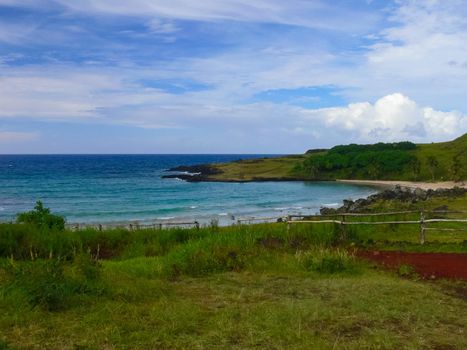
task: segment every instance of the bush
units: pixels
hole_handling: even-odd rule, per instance
[[[32,224],[0,224],[0,256],[17,259],[27,259],[32,260],[40,258],[62,258],[71,259],[75,251],[80,248],[79,237],[67,231],[58,231],[55,229],[42,229]]]
[[[44,208],[42,201],[37,201],[34,210],[18,214],[17,219],[17,223],[31,224],[41,228],[64,230],[65,226],[65,219],[60,216],[52,214],[51,213],[49,208]]]
[[[7,271],[13,276],[13,281],[10,287],[19,289],[26,293],[29,304],[33,307],[38,306],[51,311],[62,309],[65,305],[65,301],[69,295],[73,293],[73,290],[76,286],[65,279],[62,262],[58,260],[36,260],[38,261],[17,264],[12,262]]]
[[[40,307],[49,311],[54,311],[64,309],[68,307],[73,296],[83,294],[90,294],[97,295],[102,294],[105,290],[103,283],[100,280],[99,265],[88,255],[82,254],[77,256],[74,262],[70,263],[60,259],[41,259],[30,262],[17,262],[11,261],[5,268],[11,278],[11,282],[7,289],[18,289],[25,293],[28,303],[33,307]]]
[[[398,268],[397,272],[399,276],[404,277],[410,277],[415,275],[415,271],[413,267],[411,265],[405,264],[401,264]]]
[[[234,233],[229,234],[221,233],[216,235],[212,235],[199,239],[194,239],[181,245],[175,247],[163,257],[163,273],[166,277],[173,278],[179,275],[198,276],[204,276],[212,273],[216,273],[228,271],[240,271],[244,269],[247,260],[251,255],[254,249],[258,249],[255,245],[256,236],[254,232]]]
[[[301,167],[296,167],[295,171],[302,171],[314,179],[322,179],[333,178],[338,174],[343,177],[385,178],[402,175],[409,170],[413,171],[414,165],[418,161],[416,157],[408,152],[416,148],[416,145],[409,142],[402,142],[398,143],[380,143],[372,145],[357,145],[353,144],[344,146],[337,146],[330,149],[326,154],[320,155],[312,155],[306,158]]]

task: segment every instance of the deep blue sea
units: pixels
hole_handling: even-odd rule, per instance
[[[19,212],[33,209],[36,200],[41,200],[54,212],[66,217],[68,223],[117,223],[133,221],[150,222],[161,220],[181,220],[194,219],[207,221],[214,218],[225,224],[234,217],[239,218],[266,216],[284,216],[288,214],[316,213],[321,206],[339,206],[343,199],[364,197],[375,192],[374,188],[346,184],[311,182],[208,183],[189,183],[176,179],[162,179],[165,170],[174,166],[228,161],[240,159],[263,157],[265,155],[0,155],[0,221],[12,221]]]

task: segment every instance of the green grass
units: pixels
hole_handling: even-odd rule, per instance
[[[65,311],[51,312],[38,308],[32,309],[16,295],[6,295],[0,301],[2,312],[0,318],[1,340],[15,348],[42,349],[95,349],[99,348],[118,349],[126,348],[199,349],[387,349],[402,348],[406,349],[437,348],[462,349],[467,346],[467,338],[465,334],[467,308],[465,302],[452,291],[466,287],[450,284],[442,285],[403,279],[391,274],[372,271],[365,267],[361,274],[327,275],[298,269],[288,262],[281,272],[265,271],[259,268],[241,272],[227,272],[195,278],[184,277],[171,282],[121,268],[127,263],[103,262],[103,278],[107,280],[113,293],[106,296],[81,298],[80,304]],[[276,263],[295,258],[278,255]],[[148,258],[150,266],[153,262],[153,258]]]
[[[467,179],[467,134],[464,135],[450,142],[425,144],[418,145],[418,146],[414,153],[420,161],[422,165],[420,175],[420,179],[431,179],[431,174],[428,167],[426,166],[429,156],[434,156],[439,163],[439,165],[435,172],[435,178],[439,181],[445,181],[452,180],[452,162],[454,157],[458,156],[458,161],[461,165],[459,178],[465,180]]]
[[[293,179],[314,180],[357,179],[363,180],[368,179],[418,181],[438,181],[467,180],[467,134],[456,139],[449,142],[425,144],[418,144],[414,150],[408,150],[400,153],[405,157],[418,160],[418,171],[414,171],[410,162],[403,166],[397,166],[397,158],[389,161],[395,165],[395,170],[374,169],[372,161],[368,166],[361,167],[332,169],[328,171],[322,170],[318,172],[312,171],[306,167],[307,160],[322,157],[326,158],[329,152],[325,151],[316,152],[308,154],[238,161],[220,164],[212,164],[211,166],[221,171],[221,173],[208,176],[207,180],[222,181],[289,180]],[[437,160],[437,167],[430,167],[429,162],[430,156]],[[376,159],[382,158],[376,154]]]
[[[0,232],[0,349],[356,349],[467,349],[467,283],[460,281],[427,282],[418,278],[409,265],[392,272],[378,269],[355,258],[350,251],[357,245],[372,249],[394,249],[428,251],[467,252],[467,232],[457,240],[448,235],[429,235],[426,245],[417,244],[418,227],[386,225],[380,226],[351,227],[347,232],[348,240],[341,241],[342,229],[334,224],[293,224],[289,231],[284,223],[163,230],[109,230],[57,231],[26,225],[1,224]],[[410,204],[428,209],[448,199],[434,198],[426,202]],[[466,202],[463,196],[448,202],[451,209],[464,208]],[[397,208],[398,202],[376,203],[373,210]],[[375,220],[370,217],[357,220]]]
[[[209,178],[219,181],[236,181],[240,182],[244,181],[265,180],[293,179],[295,176],[292,171],[296,164],[302,162],[306,157],[303,155],[294,155],[288,156],[267,158],[247,160],[242,160],[234,162],[211,165],[222,172],[219,174],[210,176]]]

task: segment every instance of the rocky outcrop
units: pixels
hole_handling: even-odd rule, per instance
[[[213,175],[221,174],[222,171],[210,165],[204,164],[199,165],[187,166],[180,166],[172,168],[167,170],[167,172],[172,172],[172,174],[163,175],[162,178],[175,178],[183,180],[190,182],[194,182],[209,181],[209,177]]]
[[[409,203],[414,203],[436,197],[456,197],[461,196],[467,193],[467,189],[456,187],[452,189],[424,190],[419,188],[415,189],[405,189],[395,185],[395,188],[391,190],[386,190],[368,197],[356,200],[344,200],[341,207],[336,209],[323,207],[319,210],[322,215],[329,215],[341,213],[350,213],[367,212],[370,205],[379,201],[391,200]]]

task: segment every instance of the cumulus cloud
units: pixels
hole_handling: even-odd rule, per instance
[[[314,119],[322,119],[327,127],[335,128],[353,133],[358,139],[371,142],[375,141],[420,140],[424,139],[439,140],[444,140],[457,135],[459,130],[465,129],[467,125],[467,118],[459,112],[453,111],[449,112],[437,111],[430,107],[421,107],[414,101],[400,93],[394,93],[380,98],[373,104],[368,102],[352,103],[345,107],[328,108],[309,111],[309,115]]]

